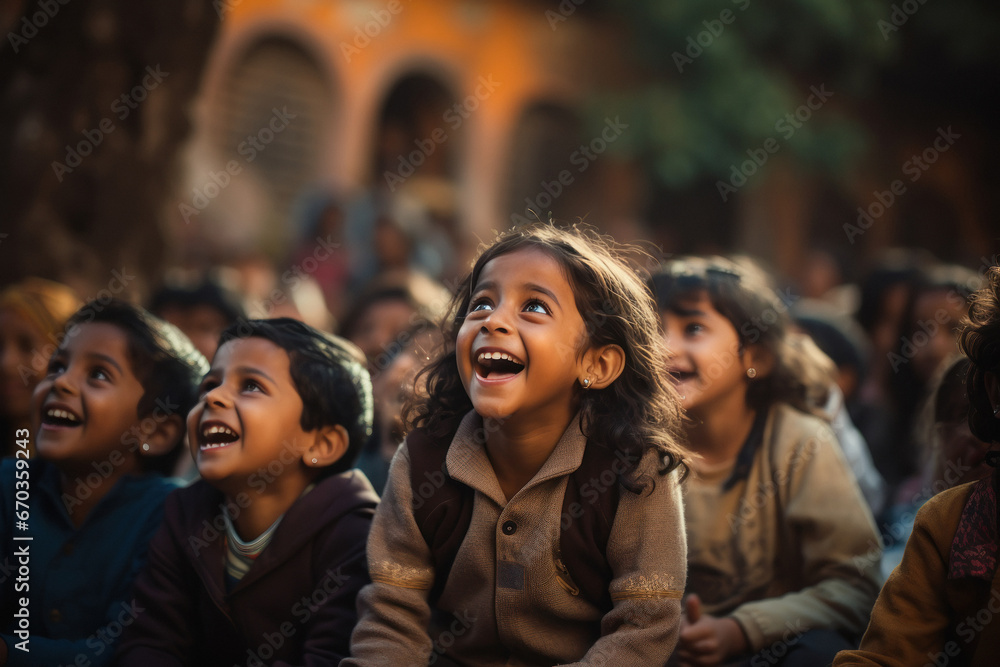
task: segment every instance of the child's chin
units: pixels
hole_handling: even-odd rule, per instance
[[[681,406],[684,410],[689,412],[696,411],[701,407],[701,402],[700,397],[693,392],[686,394],[682,392],[680,395],[680,402]]]
[[[211,463],[207,463],[196,459],[196,466],[199,476],[207,481],[216,481],[224,478],[224,473],[220,470],[218,466]]]
[[[37,455],[43,458],[55,460],[63,457],[65,453],[66,448],[59,443],[43,436],[39,436],[36,440],[35,446]]]
[[[507,419],[510,415],[509,411],[504,410],[497,406],[486,405],[478,406],[473,405],[478,415],[484,419],[498,420],[498,421]]]
[[[35,454],[37,458],[54,461],[58,459],[57,451],[53,447],[44,445],[40,442],[36,442],[36,449]]]
[[[212,467],[198,468],[200,478],[213,487],[227,495],[232,495],[243,489],[242,485],[233,482],[232,477],[219,470],[212,469]]]

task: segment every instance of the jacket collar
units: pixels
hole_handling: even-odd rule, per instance
[[[453,439],[446,458],[448,474],[454,479],[482,493],[502,507],[508,501],[501,489],[485,448],[486,435],[493,422],[486,423],[475,411],[470,411],[463,419]],[[568,474],[578,469],[582,463],[586,440],[580,428],[580,419],[578,415],[573,418],[548,458],[540,469],[523,489],[527,489],[553,478]]]
[[[234,593],[258,580],[293,556],[318,533],[340,517],[366,507],[372,512],[380,499],[363,473],[355,469],[325,478],[311,491],[298,499],[287,511],[268,545],[253,564],[247,573],[229,593]],[[225,528],[221,515],[227,505],[240,506],[227,503],[225,495],[201,480],[190,486],[192,505],[201,508],[211,508],[208,512],[197,511],[187,514],[186,529],[189,535],[203,535],[206,525],[215,528],[221,526],[213,540],[187,541],[188,557],[197,569],[212,597],[219,601],[224,595]]]

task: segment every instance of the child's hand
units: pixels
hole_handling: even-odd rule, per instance
[[[670,664],[680,667],[710,667],[722,664],[727,658],[743,653],[748,646],[740,625],[731,618],[719,618],[702,613],[700,598],[692,593],[685,599],[685,616],[681,622],[679,643]]]

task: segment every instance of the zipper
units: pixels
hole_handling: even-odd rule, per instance
[[[573,583],[568,571],[568,570],[560,558],[558,556],[555,560],[555,564],[558,571],[556,577],[559,584],[568,592],[574,596],[578,596],[580,592],[579,588]]]

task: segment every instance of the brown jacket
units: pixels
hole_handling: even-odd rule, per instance
[[[878,569],[880,541],[870,513],[828,423],[783,404],[773,407],[756,429],[733,467],[695,476],[683,485],[689,550],[688,591],[700,595],[706,613],[733,617],[745,631],[752,649],[758,651],[778,641],[789,641],[810,629],[825,628],[860,637],[879,589]]]
[[[433,613],[426,600],[435,576],[429,550],[414,520],[411,504],[422,500],[413,496],[407,447],[400,447],[392,463],[388,483],[369,538],[369,567],[373,583],[359,594],[359,623],[352,636],[351,656],[342,667],[423,666],[444,656],[460,664],[488,667],[553,664],[662,666],[676,645],[685,572],[686,553],[680,493],[676,474],[657,476],[655,455],[648,454],[639,467],[656,479],[655,489],[640,496],[622,489],[606,555],[613,572],[610,590],[615,607],[602,618],[593,604],[573,594],[559,582],[555,555],[560,539],[561,512],[568,474],[580,466],[586,441],[574,420],[540,471],[511,500],[506,502],[482,444],[482,419],[469,412],[451,444],[446,461],[450,476],[476,490],[470,526],[447,579],[435,613],[435,638],[427,631]],[[594,480],[597,493],[613,475]]]
[[[977,534],[967,541],[966,555],[981,566],[981,577],[956,576],[956,531],[977,484],[995,484],[996,472],[993,478],[961,485],[932,497],[919,510],[901,562],[888,579],[879,596],[859,650],[840,652],[834,664],[838,667],[860,665],[868,666],[903,667],[926,665],[957,667],[994,667],[1000,663],[1000,583],[996,566],[996,495],[992,496],[992,508],[984,507],[983,517],[989,517],[993,524],[992,536],[982,520],[972,527]],[[991,545],[993,555],[984,557]]]
[[[240,665],[265,663],[274,667],[332,665],[347,655],[350,633],[356,621],[354,602],[358,591],[368,582],[364,544],[379,498],[362,472],[354,470],[326,477],[287,510],[271,540],[241,580],[228,592],[225,585],[226,536],[222,512],[237,513],[246,505],[228,499],[203,479],[173,493],[166,502],[164,522],[150,544],[148,565],[135,581],[134,603],[143,610],[125,629],[115,665],[157,667]]]

